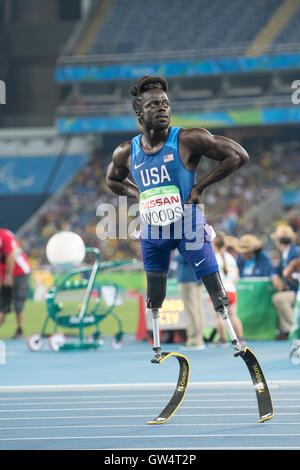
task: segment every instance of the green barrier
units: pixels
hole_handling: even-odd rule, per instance
[[[99,273],[96,279],[96,281],[109,283],[113,283],[118,284],[121,289],[141,291],[142,292],[146,290],[146,277],[144,272],[140,271],[134,271],[130,272],[124,271],[116,271],[112,272],[107,272]]]
[[[264,277],[262,278],[246,278],[240,279],[237,285],[238,301],[237,307],[238,311],[238,315],[243,325],[244,337],[249,340],[272,340],[276,338],[277,322],[277,314],[271,300],[272,296],[275,292],[270,279]],[[176,280],[168,279],[167,292],[167,298],[171,299],[175,298],[180,299],[180,294]],[[210,322],[214,322],[211,311],[208,307],[208,303],[206,298],[207,294],[204,288],[203,295],[203,306],[205,317],[206,327]],[[184,316],[184,311],[180,314]]]
[[[145,291],[146,289],[146,277],[144,271],[134,271],[114,270],[113,272],[104,271],[96,275],[96,282],[103,283],[119,284],[120,289],[128,290]],[[29,278],[29,294],[28,298],[33,299],[35,286],[31,275]],[[62,274],[60,273],[53,273],[53,279],[54,281]],[[100,266],[106,268],[109,264],[103,261]],[[80,280],[81,278],[79,275],[78,277]],[[73,279],[76,279],[75,275]]]
[[[275,292],[270,279],[268,278],[245,278],[239,280],[237,286],[238,308],[237,306],[238,315],[243,325],[244,335],[246,339],[265,340],[271,340],[275,339],[277,327],[277,314],[271,300],[272,296]]]
[[[237,285],[238,299],[238,315],[242,322],[244,331],[245,339],[270,340],[275,339],[277,327],[277,316],[276,311],[272,303],[271,298],[275,291],[269,278],[244,278],[239,280]],[[99,273],[96,280],[102,283],[115,283],[119,285],[120,289],[131,290],[136,290],[142,292],[146,290],[146,280],[144,272],[140,271],[134,272],[115,271],[113,272],[104,271],[103,273]],[[167,290],[167,294],[168,298],[180,297],[177,281],[176,279],[168,279]]]

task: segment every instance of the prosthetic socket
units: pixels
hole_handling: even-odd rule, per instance
[[[146,271],[147,281],[147,301],[146,299],[147,308],[154,310],[161,308],[163,302],[166,296],[167,272],[155,271]],[[227,307],[229,303],[228,298],[220,276],[219,272],[215,272],[201,278],[204,284],[213,304],[215,311],[221,313],[224,311],[224,307]]]
[[[147,297],[146,302],[147,308],[152,309],[159,309],[162,305],[166,295],[167,276],[168,272],[154,271],[146,271],[147,281]]]
[[[203,283],[210,297],[214,307],[215,311],[221,314],[224,312],[224,308],[228,307],[229,303],[227,294],[223,285],[219,272],[214,272],[202,278]]]

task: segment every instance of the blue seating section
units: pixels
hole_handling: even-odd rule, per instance
[[[241,0],[190,0],[186,1],[178,0],[153,0],[149,1],[137,0],[113,0],[111,7],[98,30],[88,52],[90,54],[119,53],[130,52],[181,51],[212,49],[220,49],[236,47],[246,48],[252,41],[283,0],[252,0],[248,2]]]
[[[289,44],[293,43],[298,44],[300,43],[300,4],[294,14],[282,30],[275,39],[273,43],[274,44]]]

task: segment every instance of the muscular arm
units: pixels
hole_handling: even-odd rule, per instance
[[[131,149],[130,142],[125,142],[117,147],[113,153],[112,162],[109,164],[106,175],[106,181],[108,186],[114,194],[123,195],[139,199],[139,194],[137,186],[128,178],[130,166],[130,153]]]
[[[249,161],[249,157],[246,151],[239,144],[228,138],[220,136],[214,136],[205,129],[190,129],[188,130],[183,130],[180,135],[180,151],[186,167],[191,170],[196,170],[202,155],[218,162],[215,168],[198,180],[194,187],[192,188],[190,198],[186,203],[200,203],[202,193],[208,186],[224,179]]]

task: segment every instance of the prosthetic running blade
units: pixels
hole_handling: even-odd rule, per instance
[[[245,347],[240,344],[237,338],[228,315],[227,307],[223,309],[222,315],[234,349],[234,356],[241,356],[248,368],[256,393],[260,417],[259,422],[263,422],[273,417],[273,406],[270,393],[261,367],[254,353],[246,346]]]
[[[244,361],[245,362],[250,373],[251,377],[256,393],[260,418],[258,422],[263,422],[270,419],[274,416],[273,406],[271,397],[266,380],[263,373],[262,369],[256,357],[252,351],[247,347],[246,347],[235,353],[235,356],[241,356]]]
[[[174,391],[173,395],[168,403],[162,411],[156,418],[151,421],[148,421],[147,424],[162,424],[166,422],[175,412],[180,405],[183,400],[186,393],[187,388],[189,379],[190,369],[189,362],[187,358],[183,355],[178,353],[173,353],[162,352],[160,357],[158,360],[154,359],[150,362],[152,362],[160,364],[165,361],[169,357],[174,356],[178,360],[179,364],[179,375],[175,391]]]

